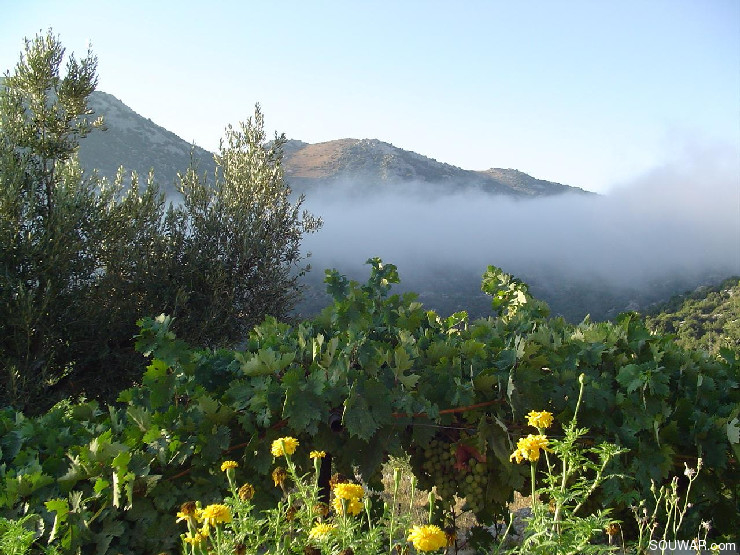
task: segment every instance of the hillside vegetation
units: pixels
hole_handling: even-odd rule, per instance
[[[661,334],[675,334],[678,345],[691,350],[702,349],[715,354],[722,348],[740,350],[740,278],[732,277],[713,287],[701,287],[695,291],[675,296],[665,303],[657,305],[646,316],[646,323],[649,329]]]

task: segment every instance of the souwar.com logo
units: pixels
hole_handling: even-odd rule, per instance
[[[691,540],[650,540],[648,547],[652,552],[667,553],[681,553],[685,552],[696,553],[700,553],[704,552],[721,554],[730,553],[737,553],[737,547],[735,543],[719,543],[709,542],[704,539],[695,539]]]

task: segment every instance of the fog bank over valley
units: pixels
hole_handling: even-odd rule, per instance
[[[643,310],[651,303],[710,281],[740,273],[740,160],[723,149],[696,149],[679,159],[613,189],[608,195],[569,194],[523,200],[480,192],[444,193],[426,183],[377,187],[372,183],[336,182],[309,193],[305,206],[325,221],[323,229],[304,239],[304,250],[311,252],[307,299],[298,309],[302,314],[317,310],[328,301],[320,293],[325,268],[334,268],[359,281],[365,281],[369,270],[364,261],[375,255],[398,266],[402,288],[418,292],[426,306],[446,312],[468,308],[475,316],[490,313],[488,299],[479,292],[480,277],[490,263],[530,283],[532,294],[549,302],[554,313],[576,320],[589,313],[596,319],[611,317],[624,310]]]

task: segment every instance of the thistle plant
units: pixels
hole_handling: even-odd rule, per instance
[[[616,456],[627,451],[613,444],[605,443],[584,450],[579,441],[589,430],[577,427],[577,419],[583,395],[585,377],[582,373],[579,379],[580,389],[575,411],[571,420],[564,428],[564,439],[549,438],[545,433],[555,419],[546,411],[528,413],[528,424],[537,429],[538,434],[531,434],[519,440],[511,459],[519,463],[530,461],[532,514],[528,522],[521,545],[515,549],[515,553],[538,554],[565,554],[600,553],[616,549],[590,543],[610,527],[617,523],[609,515],[610,509],[600,510],[592,514],[586,514],[585,504],[596,490],[607,480],[619,476],[606,473],[609,462]],[[540,488],[537,487],[537,471],[542,452],[545,463]],[[541,497],[549,500],[548,506],[541,503]],[[507,534],[499,545],[499,551]]]
[[[698,458],[696,468],[690,468],[686,462],[684,473],[688,480],[688,484],[682,500],[679,490],[679,479],[675,475],[670,483],[659,488],[651,481],[651,488],[653,511],[649,512],[645,499],[632,508],[638,527],[638,541],[636,546],[638,553],[646,553],[649,545],[653,543],[664,546],[668,540],[677,540],[685,517],[692,505],[689,501],[691,489],[703,465],[703,458]],[[711,525],[709,521],[702,521],[698,533],[699,538],[705,541]],[[661,553],[665,552],[665,548],[661,548]]]

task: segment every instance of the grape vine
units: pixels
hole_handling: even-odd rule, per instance
[[[596,503],[622,511],[649,493],[651,482],[664,483],[701,455],[706,467],[693,486],[694,518],[711,519],[718,534],[728,534],[740,527],[739,480],[740,356],[726,349],[717,356],[681,350],[669,337],[650,334],[638,314],[624,314],[614,323],[571,323],[547,317],[547,307],[529,296],[526,285],[490,266],[483,278],[483,290],[492,296],[493,317],[470,322],[464,312],[445,317],[424,309],[412,294],[390,294],[399,277],[395,266],[372,258],[370,280],[361,285],[329,270],[325,282],[334,302],[314,319],[291,325],[269,318],[255,328],[240,350],[198,350],[178,340],[171,331],[168,317],[142,319],[135,346],[150,360],[138,387],[123,391],[115,405],[103,407],[92,401],[64,402],[38,418],[28,418],[9,409],[0,410],[0,516],[17,517],[28,511],[40,514],[46,523],[44,536],[71,548],[92,545],[121,552],[153,552],[172,547],[178,536],[174,515],[179,504],[195,498],[207,502],[224,480],[218,468],[224,457],[239,460],[239,472],[258,486],[255,502],[268,504],[278,495],[269,475],[273,460],[265,446],[281,435],[299,438],[301,448],[330,452],[335,471],[351,474],[355,467],[371,482],[388,455],[408,453],[422,487],[434,487],[446,504],[458,495],[483,522],[498,518],[516,491],[527,491],[528,473],[509,459],[518,438],[529,433],[517,424],[529,410],[549,410],[560,423],[572,417],[581,373],[588,379],[578,421],[591,431],[586,441],[608,441],[630,449],[610,471],[630,476],[631,480],[609,482],[594,496]]]

